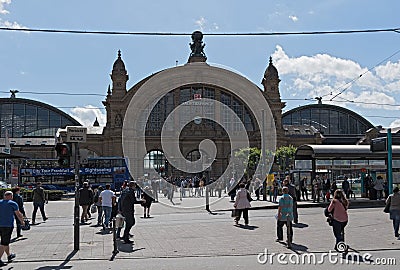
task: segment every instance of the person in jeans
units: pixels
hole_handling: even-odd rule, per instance
[[[37,188],[33,189],[33,207],[32,220],[32,224],[35,224],[36,214],[39,207],[42,217],[43,221],[45,221],[49,218],[46,217],[44,206],[47,201],[45,197],[45,192],[43,188],[40,186],[42,185],[41,182],[38,182],[36,187]]]
[[[399,187],[395,187],[393,190],[393,194],[388,197],[386,201],[386,205],[390,203],[390,209],[389,207],[390,214],[390,218],[393,222],[393,226],[395,235],[395,237],[399,237],[400,214],[400,198]]]
[[[289,187],[288,188],[288,194],[292,197],[293,201],[293,215],[294,219],[293,220],[296,225],[298,223],[298,219],[297,202],[296,189],[294,185],[291,184],[291,181],[290,176],[286,176],[285,180],[283,182],[283,186]]]
[[[102,209],[104,213],[104,217],[103,230],[109,229],[109,225],[112,213],[112,208],[113,206],[116,202],[116,197],[114,193],[111,189],[111,188],[110,184],[106,184],[106,189],[101,192],[99,196],[99,202],[101,203]]]
[[[276,241],[278,242],[283,240],[283,226],[286,225],[286,226],[293,221],[294,216],[293,215],[293,199],[289,194],[289,189],[286,185],[282,189],[283,196],[280,198],[279,202],[277,220],[277,237]],[[290,231],[289,231],[291,239],[293,239],[293,230],[291,225],[290,227]],[[289,234],[288,237],[289,239]]]
[[[1,239],[0,246],[0,267],[7,265],[1,259],[5,251],[9,263],[14,259],[16,255],[14,253],[10,253],[10,248],[9,246],[14,225],[14,216],[16,216],[22,224],[24,222],[22,213],[19,210],[18,204],[13,201],[13,193],[10,191],[6,191],[4,194],[4,199],[0,201],[0,235]]]
[[[245,225],[249,225],[248,210],[251,206],[250,203],[248,199],[248,195],[249,193],[247,189],[245,189],[246,184],[242,182],[242,183],[239,184],[239,189],[236,194],[236,200],[235,198],[234,208],[235,208],[237,212],[237,216],[235,218],[235,224],[238,225],[238,223],[241,217],[242,212],[243,212],[243,216],[245,223]]]
[[[333,200],[331,202],[328,208],[328,213],[333,211],[333,215],[332,226],[334,235],[336,239],[335,250],[337,250],[338,243],[345,241],[344,234],[345,236],[344,229],[348,222],[348,216],[347,211],[349,204],[348,199],[347,201],[346,196],[341,189],[337,189],[334,194]]]

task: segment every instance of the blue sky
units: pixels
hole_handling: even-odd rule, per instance
[[[373,125],[400,126],[400,33],[393,32],[379,33],[316,35],[222,37],[207,36],[208,33],[273,32],[298,32],[400,28],[399,0],[385,1],[340,1],[267,1],[263,0],[245,1],[227,0],[181,1],[144,1],[122,0],[112,1],[92,0],[78,1],[32,0],[26,1],[0,0],[0,27],[98,31],[193,33],[196,29],[204,32],[205,51],[209,63],[222,65],[239,72],[261,87],[262,76],[268,64],[268,59],[271,55],[281,77],[280,89],[282,100],[288,103],[285,110],[315,102],[314,97],[323,96],[323,102],[330,103],[329,99],[347,87],[345,91],[334,99],[334,104],[351,109],[367,118]],[[9,89],[19,89],[18,97],[39,100],[57,107],[74,116],[84,124],[91,124],[97,116],[103,125],[105,112],[102,104],[111,81],[109,76],[119,48],[129,74],[128,88],[150,74],[163,69],[186,63],[190,52],[190,36],[118,36],[0,31],[0,97],[9,97]],[[91,93],[105,96],[82,96],[52,95],[56,93]],[[43,94],[29,94],[35,92]]]

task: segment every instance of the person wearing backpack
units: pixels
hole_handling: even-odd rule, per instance
[[[333,212],[332,223],[333,232],[336,239],[336,243],[334,249],[338,252],[338,244],[345,241],[344,234],[345,236],[344,230],[348,222],[348,215],[347,211],[349,204],[348,199],[347,201],[346,196],[341,189],[337,189],[334,194],[333,199],[330,204],[328,208],[328,212]]]

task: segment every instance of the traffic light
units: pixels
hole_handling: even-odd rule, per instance
[[[58,165],[61,167],[70,167],[70,159],[71,153],[69,145],[64,143],[57,143],[55,149],[57,153],[58,161]]]

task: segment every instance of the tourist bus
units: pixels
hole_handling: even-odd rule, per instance
[[[36,182],[41,182],[45,185],[52,185],[62,190],[69,191],[74,190],[75,182],[75,168],[63,168],[58,165],[58,159],[30,159],[20,166],[19,173],[20,178],[19,181],[19,185],[29,188],[33,187]],[[94,158],[89,158],[80,164],[80,168],[79,172],[80,176],[80,184],[86,181],[91,185],[95,187],[102,185],[111,184],[112,189],[119,190],[124,180],[130,180],[130,174],[127,165],[128,164],[126,158],[120,157],[96,157]]]

